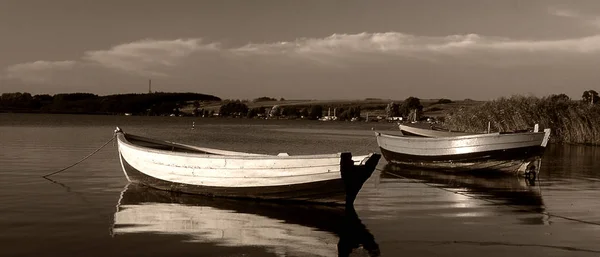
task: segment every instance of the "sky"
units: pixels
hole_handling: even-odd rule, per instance
[[[516,94],[540,96],[564,93],[577,100],[586,89],[600,90],[600,0],[392,0],[388,1],[284,0],[119,0],[0,0],[0,92],[29,92],[33,94],[88,92],[101,95],[148,92],[148,79],[152,80],[152,91],[207,93],[226,99],[251,99],[263,96],[291,99],[361,99],[368,98],[401,99],[413,96],[425,99],[439,98],[488,100]]]

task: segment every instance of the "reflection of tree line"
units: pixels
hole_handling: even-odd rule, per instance
[[[123,94],[100,96],[89,93],[74,93],[50,95],[46,94],[32,96],[30,93],[3,93],[0,97],[0,110],[6,111],[23,112],[60,113],[112,114],[130,113],[140,115],[161,115],[178,114],[181,108],[185,106],[187,101],[220,101],[220,98],[210,95],[191,93],[164,93],[159,92],[148,94]]]
[[[563,179],[567,177],[577,177],[581,179],[585,177],[590,177],[592,178],[597,176],[597,162],[600,158],[600,149],[596,146],[565,144],[558,144],[554,145],[549,145],[545,153],[546,156],[550,156],[553,158],[548,158],[549,165],[547,165],[548,169],[546,175],[548,179],[553,179],[556,175],[559,179]]]

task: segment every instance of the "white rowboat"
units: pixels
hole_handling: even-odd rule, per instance
[[[397,136],[376,132],[377,142],[385,159],[389,162],[405,165],[429,168],[447,168],[461,170],[489,170],[487,169],[506,171],[512,173],[523,174],[528,173],[535,158],[542,155],[548,142],[550,134],[550,129],[545,129],[544,132],[533,132],[502,134],[483,134],[436,138]]]
[[[350,153],[290,156],[286,154],[267,155],[228,151],[193,146],[147,138],[125,133],[117,127],[118,150],[123,171],[129,181],[164,190],[203,195],[282,200],[296,200],[332,203],[344,203],[347,196],[352,202],[365,181],[370,177],[381,156],[374,153],[368,155],[352,157]]]

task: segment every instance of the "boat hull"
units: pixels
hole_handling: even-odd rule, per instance
[[[274,186],[227,187],[211,186],[207,186],[176,182],[160,179],[147,174],[130,165],[121,154],[120,158],[122,163],[123,170],[130,182],[142,184],[156,189],[170,191],[209,196],[240,198],[250,198],[270,200],[289,201],[305,201],[326,203],[341,204],[345,203],[345,194],[344,183],[341,178],[314,182]]]
[[[429,169],[442,169],[447,171],[464,172],[482,172],[499,171],[509,173],[513,173],[519,175],[523,175],[533,170],[536,174],[539,170],[535,168],[535,164],[538,157],[534,156],[526,158],[519,157],[511,159],[507,158],[503,159],[494,157],[466,160],[424,161],[406,161],[402,156],[384,149],[381,149],[383,156],[389,162],[400,166],[424,168]]]

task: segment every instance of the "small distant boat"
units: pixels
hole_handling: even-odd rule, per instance
[[[542,132],[532,132],[501,134],[497,133],[444,137],[412,137],[392,135],[376,132],[377,142],[385,159],[389,162],[403,165],[427,168],[440,168],[456,170],[495,170],[524,175],[528,175],[537,170],[533,168],[536,158],[542,155],[548,142],[550,134],[550,129],[546,129]]]
[[[194,146],[152,139],[125,133],[119,127],[114,131],[117,135],[119,158],[125,175],[130,182],[138,183],[163,190],[202,195],[289,201],[304,201],[333,204],[352,204],[365,181],[371,176],[381,156],[375,153],[353,157],[351,153],[291,156],[285,153],[277,155],[268,155],[228,151]]]

